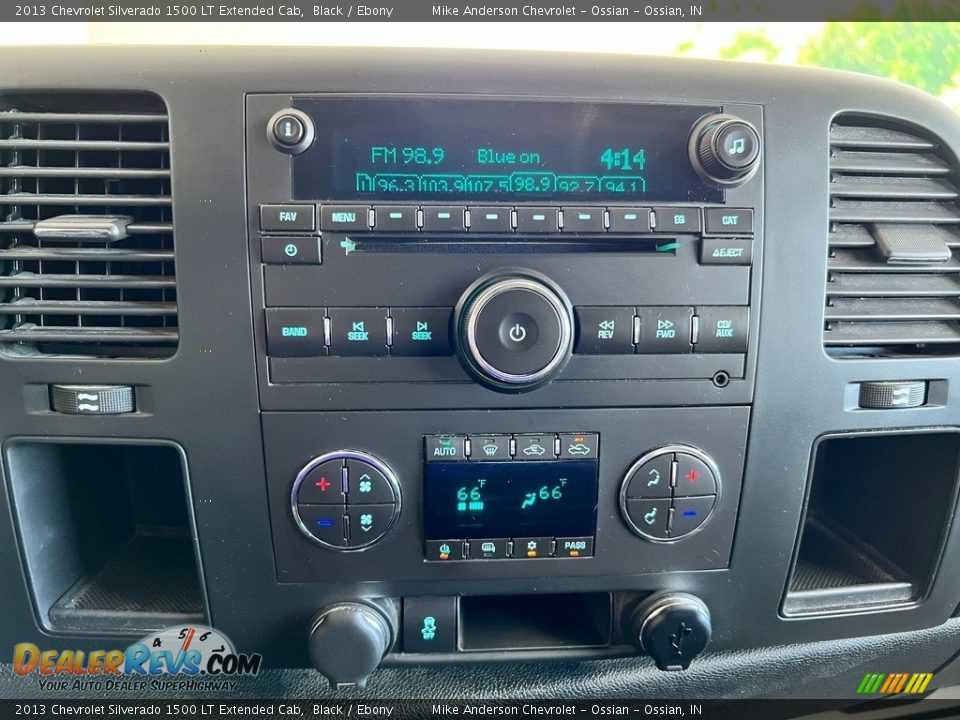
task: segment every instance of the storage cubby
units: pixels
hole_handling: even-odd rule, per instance
[[[960,433],[950,430],[929,430],[888,433],[877,432],[825,436],[816,445],[806,511],[795,563],[783,605],[784,616],[823,614],[910,603],[923,599],[933,581],[955,507],[960,466]]]
[[[609,593],[581,593],[492,596],[465,596],[459,600],[460,646],[461,651],[534,650],[603,647],[611,642],[611,598]]]
[[[160,629],[174,624],[203,621],[206,617],[199,562],[182,452],[171,444],[54,442],[19,440],[7,443],[5,455],[8,483],[28,579],[40,623],[50,631],[139,633]]]

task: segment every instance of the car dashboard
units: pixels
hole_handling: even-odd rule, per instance
[[[210,626],[272,668],[301,668],[296,692],[416,697],[533,692],[563,696],[674,693],[690,696],[851,695],[866,673],[897,669],[905,656],[943,685],[955,682],[960,545],[955,519],[960,465],[959,377],[960,120],[930,97],[891,82],[829,71],[617,56],[374,49],[93,47],[4,49],[0,99],[0,439],[2,443],[0,644],[104,648],[181,626]],[[797,680],[796,665],[818,669]]]

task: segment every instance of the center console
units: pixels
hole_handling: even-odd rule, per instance
[[[579,591],[582,577],[609,603],[634,605],[621,579],[635,573],[727,568],[737,517],[753,386],[763,233],[762,115],[757,105],[705,103],[653,104],[516,97],[266,94],[247,97],[248,201],[258,356],[271,521],[279,582],[361,581],[374,577],[422,583],[423,591],[393,600],[413,609],[437,581],[515,581],[533,575]],[[420,629],[405,630],[394,649],[404,656],[477,653],[454,641],[424,642]],[[591,648],[627,644],[619,632]],[[445,617],[458,605],[455,596],[445,600]]]

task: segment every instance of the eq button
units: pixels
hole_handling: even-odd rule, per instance
[[[699,232],[701,227],[699,208],[679,208],[660,207],[654,209],[656,221],[655,232],[679,232],[688,233]]]

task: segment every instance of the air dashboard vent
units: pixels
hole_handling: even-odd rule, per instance
[[[172,355],[178,343],[168,118],[161,99],[148,94],[47,94],[0,96],[0,353],[20,355],[59,355],[116,358],[166,357]]]
[[[865,116],[841,115],[832,123],[830,139],[830,222],[824,341],[828,353],[838,357],[883,357],[960,354],[960,263],[956,254],[960,244],[960,205],[958,201],[958,166],[956,157],[932,134],[903,122]]]

